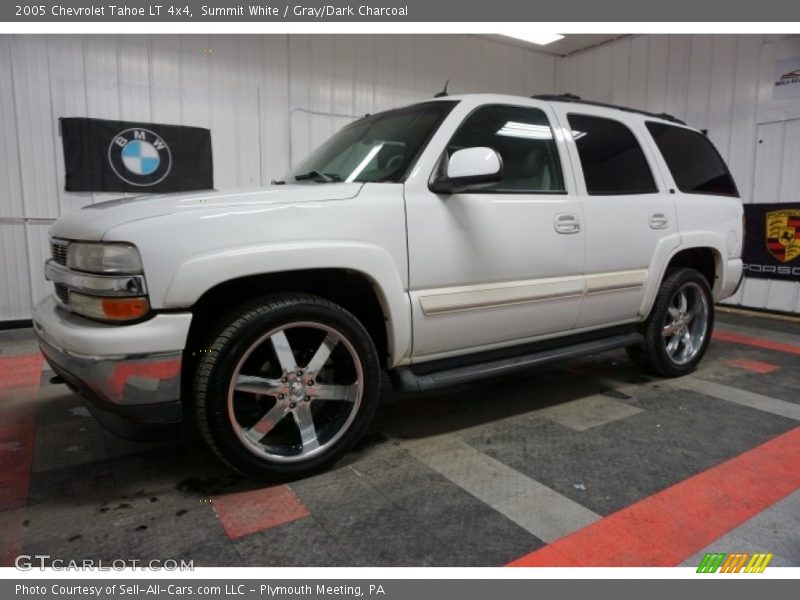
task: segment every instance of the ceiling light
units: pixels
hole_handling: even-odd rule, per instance
[[[496,132],[497,135],[511,137],[535,139],[552,139],[552,133],[550,127],[545,125],[538,125],[521,123],[509,121],[501,129]]]
[[[542,46],[555,42],[564,38],[564,35],[551,33],[541,33],[519,34],[506,34],[502,34],[502,36],[510,38]]]

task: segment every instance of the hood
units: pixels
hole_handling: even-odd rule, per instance
[[[50,229],[50,235],[67,239],[100,240],[109,229],[133,221],[177,214],[190,214],[218,209],[228,210],[275,204],[288,204],[344,200],[357,196],[363,184],[359,183],[336,183],[314,184],[302,184],[273,186],[256,190],[220,192],[216,191],[194,192],[139,196],[112,200],[90,205],[61,217]]]

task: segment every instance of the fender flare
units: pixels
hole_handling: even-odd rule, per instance
[[[642,320],[649,315],[668,266],[676,255],[682,251],[694,249],[709,249],[713,253],[716,274],[715,281],[711,283],[713,296],[716,298],[723,283],[723,273],[724,265],[723,258],[726,254],[726,241],[723,235],[712,232],[687,232],[664,238],[657,248],[649,272],[652,282],[648,287],[642,302],[640,313]],[[672,245],[676,240],[678,244]]]
[[[329,242],[263,244],[213,251],[190,258],[179,265],[165,292],[162,305],[166,308],[183,308],[192,306],[204,293],[222,283],[249,276],[313,269],[340,269],[358,272],[372,282],[385,317],[390,361],[396,363],[408,356],[411,346],[411,309],[403,278],[398,271],[391,255],[383,248],[369,244],[333,241]]]

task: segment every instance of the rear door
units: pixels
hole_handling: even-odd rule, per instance
[[[585,279],[585,295],[577,328],[597,327],[639,320],[647,282],[660,275],[656,267],[670,249],[677,247],[679,240],[674,199],[665,188],[639,116],[582,105],[556,104],[559,120],[567,131],[568,148],[576,165],[577,185],[582,198],[586,240]]]

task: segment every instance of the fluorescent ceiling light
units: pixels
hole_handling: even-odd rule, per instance
[[[528,34],[502,34],[503,36],[542,46],[555,42],[564,38],[564,35],[547,33],[532,33]]]
[[[552,139],[552,134],[550,126],[529,124],[508,121],[501,129],[496,132],[497,135],[502,136],[535,139]]]
[[[351,174],[346,178],[345,182],[352,182],[356,179],[383,147],[384,143],[382,142],[372,147],[368,153]]]

